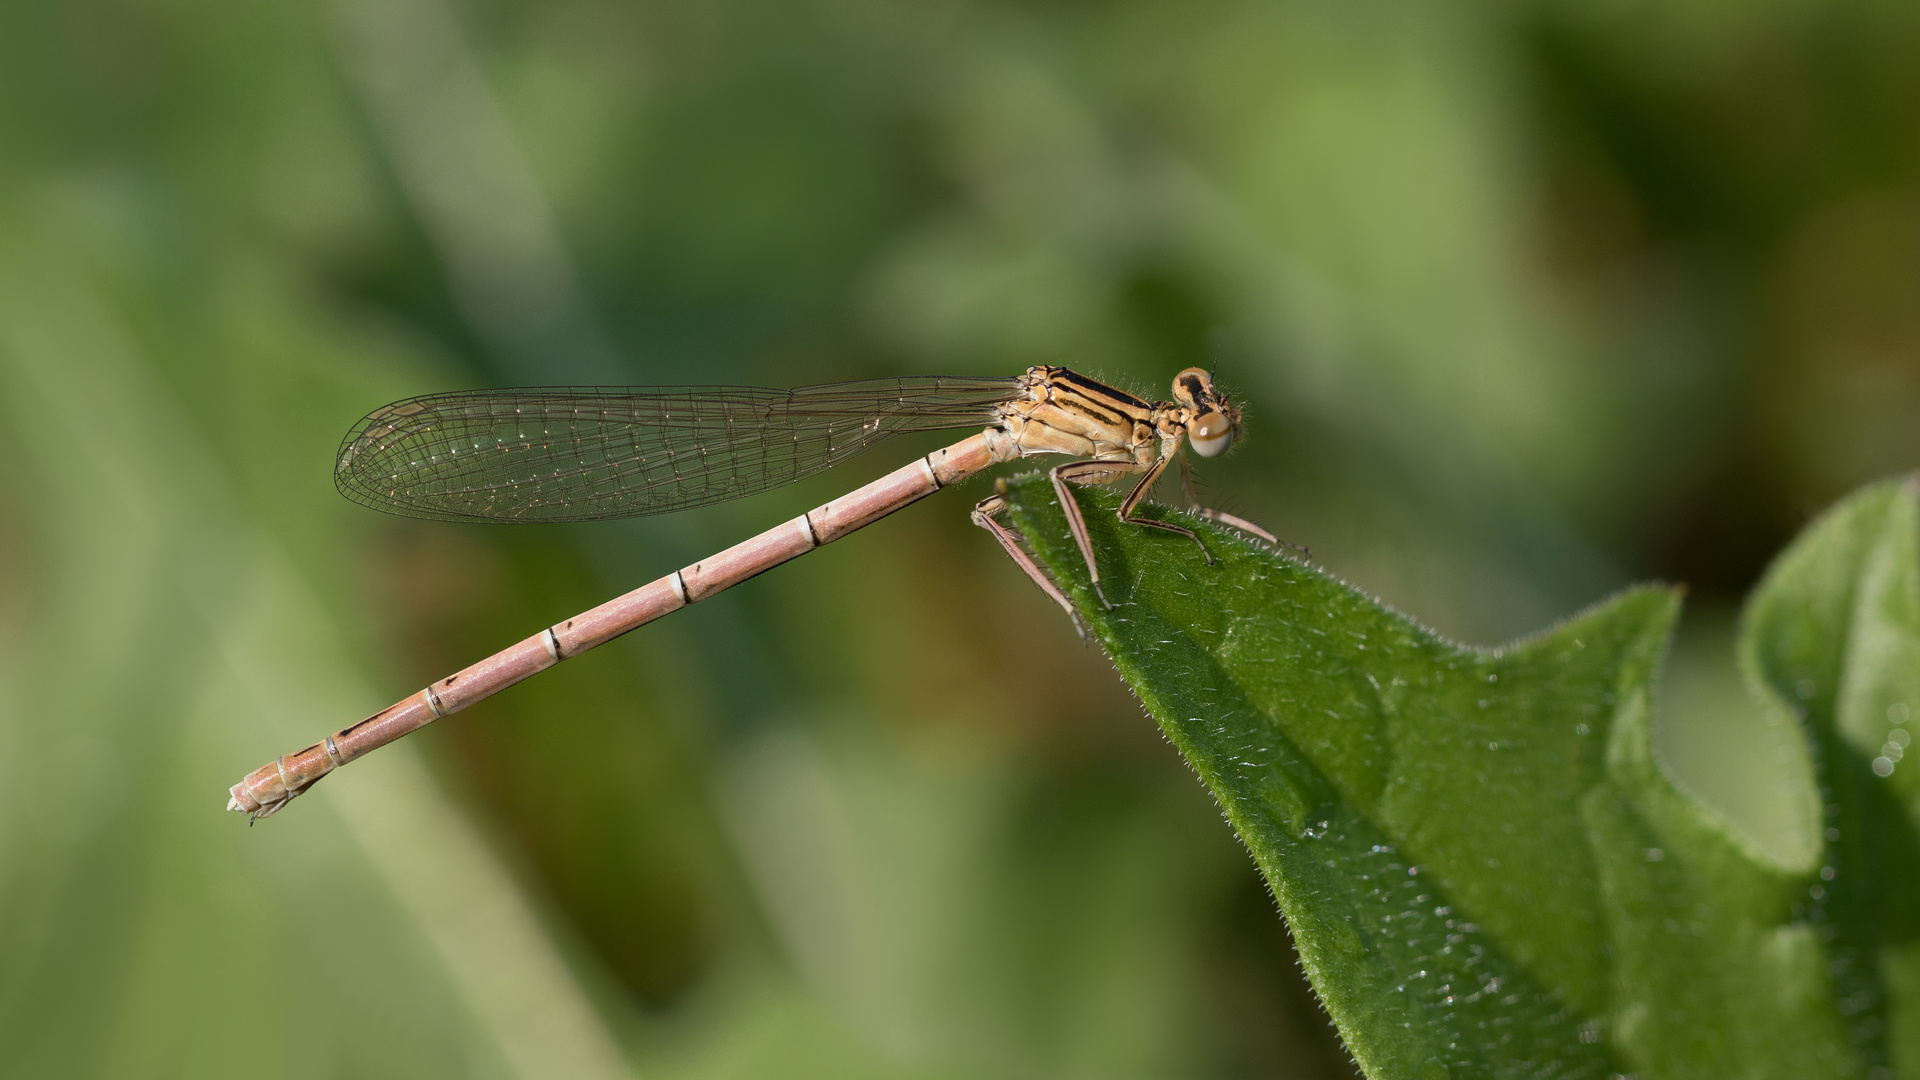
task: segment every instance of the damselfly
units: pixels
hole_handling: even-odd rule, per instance
[[[1181,444],[1208,458],[1225,452],[1239,433],[1240,415],[1202,368],[1189,368],[1174,377],[1172,402],[1148,402],[1062,368],[1037,366],[1013,378],[899,378],[775,390],[737,387],[549,388],[444,393],[413,398],[375,410],[350,431],[339,452],[335,481],[348,498],[387,512],[443,520],[529,522],[580,521],[664,513],[747,496],[815,474],[898,433],[987,425],[982,431],[773,529],[538,633],[314,744],[261,767],[230,789],[229,810],[268,817],[338,766],[568,658],[840,537],[995,464],[1033,455],[1062,454],[1077,459],[1050,470],[1053,486],[1099,595],[1099,570],[1081,511],[1068,486],[1138,478],[1117,511],[1122,521],[1200,538],[1182,525],[1139,516],[1136,509],[1169,464],[1179,459],[1189,501],[1194,501]],[[976,505],[972,517],[1078,625],[1071,603],[1000,520],[1006,504],[997,493]],[[1227,514],[1200,512],[1271,540],[1263,531]]]

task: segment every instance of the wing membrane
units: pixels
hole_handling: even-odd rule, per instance
[[[811,476],[902,432],[985,426],[997,420],[996,406],[1019,392],[1016,378],[892,378],[780,390],[745,387],[545,388],[453,392],[406,399],[370,413],[342,440],[335,481],[346,497],[381,511],[432,519],[531,522],[581,521],[665,513],[750,495]]]

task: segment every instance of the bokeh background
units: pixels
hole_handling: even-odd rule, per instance
[[[1526,634],[1639,579],[1688,582],[1690,611],[1666,680],[1663,739],[1673,771],[1762,846],[1789,856],[1810,841],[1785,785],[1805,780],[1791,735],[1749,720],[1727,645],[1739,598],[1806,517],[1851,487],[1920,459],[1920,6],[1880,0],[1597,0],[1580,4],[1298,0],[1020,4],[961,0],[288,0],[17,0],[0,6],[0,1073],[10,1076],[1328,1077],[1350,1075],[1255,871],[1201,789],[1100,658],[965,519],[978,482],[571,663],[350,768],[256,829],[220,808],[241,774],[532,631],[787,517],[938,443],[895,444],[816,482],[690,515],[578,527],[453,526],[380,517],[336,496],[329,467],[339,436],[369,408],[414,392],[509,384],[731,382],[779,386],[895,374],[1002,374],[1058,362],[1157,397],[1180,366],[1212,363],[1249,412],[1245,446],[1198,469],[1207,499],[1311,548],[1315,561],[1449,636],[1490,646]]]

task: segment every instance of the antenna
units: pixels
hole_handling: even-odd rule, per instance
[[[1233,336],[1232,328],[1225,324],[1216,324],[1209,330],[1208,335],[1212,347],[1213,359],[1209,372],[1210,377],[1217,383],[1219,371],[1223,361],[1232,350]]]

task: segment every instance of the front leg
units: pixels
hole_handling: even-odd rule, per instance
[[[1311,558],[1310,550],[1300,545],[1281,540],[1256,523],[1229,513],[1203,506],[1200,502],[1194,482],[1190,465],[1183,454],[1180,459],[1180,469],[1182,486],[1190,511],[1200,517],[1254,536],[1270,544],[1291,548]]]

